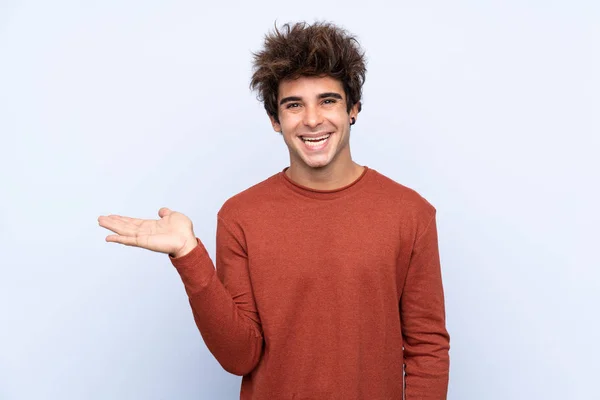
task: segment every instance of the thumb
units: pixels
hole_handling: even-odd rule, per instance
[[[164,207],[159,210],[158,215],[162,218],[171,214],[173,212],[168,208]]]

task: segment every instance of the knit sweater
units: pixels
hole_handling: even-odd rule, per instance
[[[438,400],[446,398],[449,367],[449,337],[445,324],[444,298],[438,249],[435,208],[415,191],[366,166],[361,176],[349,185],[335,190],[316,190],[295,183],[282,171],[228,199],[217,213],[216,260],[214,265],[201,241],[190,253],[170,260],[180,274],[187,293],[196,324],[208,349],[227,372],[242,376],[240,400],[302,399],[337,400],[381,400],[402,399],[404,389],[405,400]]]

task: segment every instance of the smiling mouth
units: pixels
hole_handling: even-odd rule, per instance
[[[306,143],[319,143],[324,141],[328,139],[331,135],[331,133],[327,133],[329,134],[325,134],[318,137],[313,138],[309,138],[302,136],[300,136],[301,140],[302,140]]]
[[[301,136],[300,135],[300,139],[304,142],[306,148],[310,150],[319,150],[323,148],[327,145],[328,141],[332,134],[333,133],[329,133],[316,137],[312,138],[308,138]]]

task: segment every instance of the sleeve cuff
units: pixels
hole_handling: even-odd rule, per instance
[[[181,277],[184,284],[189,292],[197,291],[207,286],[211,279],[215,274],[215,269],[212,261],[203,243],[196,237],[197,246],[187,254],[176,258],[169,255],[168,256],[172,264],[177,270]]]

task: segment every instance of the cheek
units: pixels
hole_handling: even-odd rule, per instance
[[[288,132],[292,133],[301,121],[301,119],[294,116],[293,116],[288,115],[284,117],[280,117],[280,126],[283,131],[284,132]]]
[[[333,112],[329,114],[329,118],[328,119],[339,128],[343,127],[345,123],[349,123],[350,117],[348,113],[346,112],[345,108],[338,108]]]

